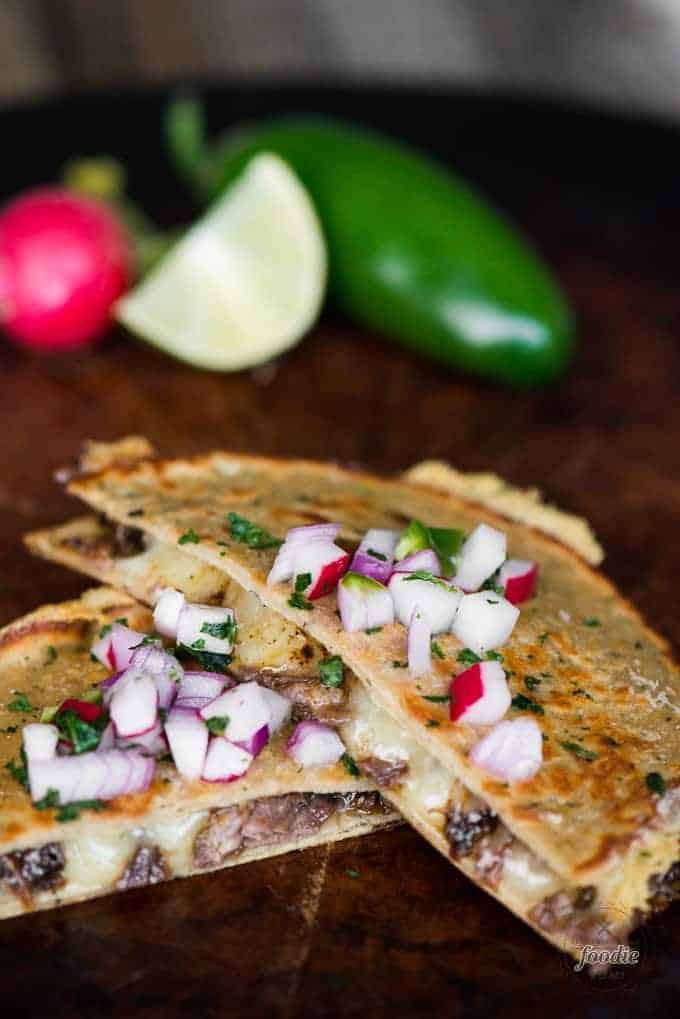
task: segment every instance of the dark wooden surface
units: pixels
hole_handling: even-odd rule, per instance
[[[606,572],[680,650],[678,606],[680,481],[680,254],[680,139],[671,129],[524,104],[442,95],[226,89],[211,94],[210,113],[214,125],[271,109],[314,108],[355,115],[419,141],[457,165],[511,211],[551,258],[579,316],[579,352],[571,375],[555,389],[516,394],[461,378],[429,365],[328,313],[314,333],[271,372],[222,376],[195,372],[121,336],[113,336],[95,352],[50,361],[1,345],[0,469],[0,615],[3,623],[43,602],[77,595],[86,585],[79,577],[30,559],[19,544],[22,531],[64,519],[76,509],[51,482],[51,471],[72,457],[82,439],[144,432],[168,455],[218,448],[340,459],[391,473],[425,457],[444,457],[465,470],[494,469],[517,484],[541,486],[551,500],[590,518],[608,551]],[[680,977],[680,909],[671,910],[651,926],[642,941],[643,962],[622,986],[593,987],[576,977],[562,957],[451,868],[410,831],[405,830],[0,924],[3,1017],[13,1017],[355,1016],[523,1016],[527,1009],[553,1016],[657,1016],[678,1009]],[[62,160],[73,153],[114,151],[128,158],[133,189],[161,222],[179,222],[191,209],[163,165],[158,138],[159,96],[94,98],[0,115],[3,143],[0,188],[3,194],[54,177]],[[360,879],[347,878],[346,867],[359,869]]]

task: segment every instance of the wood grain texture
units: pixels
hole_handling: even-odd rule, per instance
[[[71,458],[83,438],[146,433],[164,453],[177,455],[215,448],[337,459],[391,473],[425,457],[447,458],[464,470],[494,469],[521,486],[538,485],[556,502],[590,519],[609,554],[604,569],[680,651],[677,581],[680,559],[675,535],[680,504],[680,366],[677,237],[680,224],[680,141],[667,129],[520,104],[443,95],[227,89],[210,94],[211,123],[286,108],[324,108],[399,131],[452,161],[504,204],[550,256],[578,312],[580,348],[572,373],[557,388],[523,395],[472,382],[418,360],[328,312],[310,337],[271,371],[225,376],[194,372],[118,334],[92,353],[52,360],[35,358],[3,344],[0,359],[3,400],[0,406],[0,622],[7,621],[42,602],[75,596],[88,582],[27,556],[18,541],[23,531],[63,520],[78,509],[51,481],[51,471]],[[119,897],[0,924],[4,1016],[43,1017],[48,1011],[65,1017],[250,1016],[525,1016],[527,1007],[549,1015],[646,1016],[670,1013],[679,993],[680,913],[677,907],[652,924],[643,939],[643,962],[619,989],[595,990],[568,971],[566,961],[470,884],[406,829]],[[9,191],[55,176],[62,160],[75,151],[111,151],[128,157],[134,191],[164,223],[180,222],[191,211],[158,152],[159,96],[81,98],[61,106],[4,115],[3,188]],[[25,155],[23,137],[58,137],[39,164]]]

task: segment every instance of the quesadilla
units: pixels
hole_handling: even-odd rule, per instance
[[[118,591],[102,588],[88,591],[80,600],[45,606],[0,630],[0,730],[7,765],[0,773],[0,917],[8,917],[229,866],[366,833],[397,823],[399,818],[366,780],[350,776],[342,764],[303,768],[284,751],[292,724],[283,727],[264,747],[243,776],[229,783],[185,780],[164,754],[156,763],[153,779],[145,790],[104,800],[80,797],[59,803],[52,789],[35,804],[25,787],[27,766],[21,762],[21,740],[27,729],[50,729],[39,719],[53,716],[57,705],[68,706],[80,697],[94,708],[93,693],[111,670],[91,659],[90,650],[100,631],[124,616],[127,625],[145,634],[153,624],[149,610]],[[48,761],[47,786],[57,782],[61,765],[79,762],[85,770],[97,751],[70,757],[67,752]],[[141,760],[153,771],[155,762],[133,749],[113,752],[120,758]]]
[[[348,715],[340,729],[347,747],[409,821],[453,862],[559,947],[576,952],[582,944],[620,942],[643,914],[666,904],[677,891],[678,822],[678,676],[664,646],[609,584],[568,548],[526,526],[529,503],[504,488],[505,512],[526,516],[522,525],[494,513],[487,485],[482,506],[461,498],[461,477],[437,465],[414,471],[409,481],[387,481],[313,462],[277,461],[218,453],[185,461],[131,463],[73,480],[70,489],[114,522],[83,521],[29,539],[35,551],[116,583],[152,603],[160,586],[198,585],[208,601],[227,604],[237,587],[253,597],[264,635],[271,632],[281,654],[272,669],[283,669],[287,641],[297,648],[306,638],[312,659],[339,654],[347,667]],[[462,527],[469,533],[482,523],[504,529],[512,554],[540,563],[541,577],[536,597],[524,604],[514,633],[501,652],[512,699],[511,716],[538,720],[543,738],[542,766],[528,781],[508,782],[492,778],[470,755],[481,734],[477,727],[452,721],[447,711],[451,676],[466,649],[454,634],[440,633],[429,673],[415,679],[402,667],[407,651],[405,628],[397,623],[348,633],[338,620],[335,592],[302,607],[287,584],[266,584],[278,547],[256,548],[236,520],[281,539],[292,528],[336,520],[341,526],[338,542],[352,552],[370,527],[406,529],[413,520],[426,521],[430,528]],[[596,560],[599,550],[583,525],[570,526],[570,540],[585,538],[585,554]],[[560,515],[550,510],[547,524],[559,529]]]

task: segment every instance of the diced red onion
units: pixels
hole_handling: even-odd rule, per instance
[[[303,767],[308,767],[330,765],[336,763],[345,752],[345,748],[337,732],[331,726],[315,721],[305,721],[297,724],[294,731],[287,744],[287,753],[299,764]]]
[[[199,779],[202,773],[207,753],[209,737],[208,729],[195,711],[175,706],[170,712],[165,724],[165,732],[173,759],[179,773],[188,779]]]
[[[23,747],[28,760],[48,760],[55,757],[59,740],[59,732],[56,726],[51,724],[29,723],[23,727],[22,732]]]
[[[491,591],[482,591],[466,595],[462,599],[452,628],[453,632],[462,644],[478,654],[500,647],[508,640],[519,616],[519,610],[507,600]]]
[[[390,624],[394,621],[394,607],[392,598],[387,588],[374,579],[348,571],[339,583],[337,601],[343,627],[348,633]]]
[[[91,655],[95,658],[102,664],[108,668],[115,669],[114,659],[112,651],[110,633],[108,633],[95,641],[91,647]]]
[[[470,759],[479,767],[489,774],[503,781],[518,782],[526,780],[534,776],[542,765],[543,743],[541,729],[535,719],[528,716],[524,716],[516,719],[500,722],[475,745],[470,753]]]
[[[420,550],[409,555],[400,560],[396,565],[395,572],[406,572],[425,571],[439,577],[441,569],[439,560],[435,552],[431,548]]]
[[[292,708],[292,704],[290,700],[277,692],[265,687],[260,687],[263,696],[268,705],[270,712],[270,718],[268,725],[270,735],[272,735],[280,729],[288,720],[291,714]]]
[[[419,606],[414,606],[408,630],[408,661],[409,675],[418,676],[426,674],[431,671],[431,633],[429,624],[424,614],[420,611]]]
[[[154,627],[156,631],[164,636],[175,639],[177,635],[177,630],[180,612],[185,607],[185,598],[182,593],[172,588],[166,588],[160,592],[153,611]]]
[[[125,669],[129,667],[134,650],[144,639],[146,635],[118,623],[114,623],[110,632],[112,665],[115,670]]]
[[[285,542],[279,549],[269,573],[266,582],[268,586],[284,582],[292,578],[294,571],[294,567],[296,548],[294,543]]]
[[[50,790],[56,790],[61,805],[80,800],[108,799],[145,790],[150,785],[154,772],[154,760],[132,751],[125,752],[112,750],[104,753],[93,752],[44,760],[29,761],[28,769],[31,797],[35,803],[44,798]]]
[[[136,650],[132,657],[130,667],[153,677],[159,696],[159,707],[168,710],[174,701],[178,690],[178,684],[183,674],[183,668],[174,656],[157,645],[147,645]]]
[[[135,670],[128,670],[126,674],[115,687],[110,702],[110,716],[119,739],[142,735],[154,727],[158,718],[159,696],[153,677]]]
[[[293,544],[302,543],[306,544],[313,541],[333,542],[340,530],[341,525],[336,523],[326,523],[300,526],[292,528],[287,532],[284,544]]]
[[[96,752],[100,753],[114,749],[115,745],[115,728],[112,722],[109,722],[103,731]]]
[[[352,559],[349,569],[353,572],[361,574],[372,578],[385,585],[391,573],[394,556],[394,551],[398,538],[398,532],[386,529],[368,529]],[[376,552],[385,558],[377,558],[370,552]]]
[[[187,697],[178,697],[175,701],[173,706],[182,709],[188,709],[195,712],[199,712],[210,704],[214,698],[212,697],[189,696]]]
[[[226,688],[234,685],[233,680],[221,674],[206,671],[190,670],[185,672],[179,685],[178,694],[178,699],[195,698],[205,698],[212,700],[219,696]]]
[[[141,735],[117,740],[117,747],[120,749],[137,748],[146,753],[154,755],[165,754],[168,748],[167,738],[164,735],[162,723],[158,720],[151,730]]]
[[[450,685],[450,716],[452,720],[474,725],[493,725],[503,717],[511,704],[511,696],[504,670],[500,663],[494,660],[477,663],[453,678]]]
[[[504,533],[483,523],[477,526],[464,543],[456,560],[456,574],[453,582],[465,592],[476,591],[505,561],[507,549],[507,539]]]
[[[390,579],[388,588],[393,600],[396,618],[404,625],[409,625],[416,604],[428,622],[432,635],[450,630],[463,594],[445,581],[438,582],[413,578],[410,574],[395,571]]]
[[[538,565],[535,561],[508,559],[501,568],[499,574],[499,586],[504,589],[505,598],[513,604],[520,604],[529,599],[535,594],[538,575]]]
[[[263,726],[267,726],[271,718],[271,709],[267,700],[262,693],[262,688],[255,681],[240,684],[222,694],[200,711],[200,715],[205,721],[214,717],[227,717],[229,721],[224,736],[231,742],[250,740]]]
[[[265,725],[247,740],[242,740],[234,741],[234,745],[238,746],[246,751],[253,757],[257,756],[269,740],[269,730],[268,725]]]
[[[115,686],[121,678],[126,673],[127,669],[121,669],[107,677],[98,684],[99,688],[104,692],[104,703],[106,704]]]
[[[249,768],[253,760],[252,755],[242,748],[230,742],[225,737],[215,737],[210,742],[201,777],[206,782],[228,782],[233,781],[242,776]]]
[[[227,655],[231,652],[233,645],[230,639],[217,637],[201,629],[206,625],[224,624],[234,620],[234,612],[229,608],[187,603],[180,613],[177,632],[177,643],[189,648],[197,642],[202,642],[200,649],[208,653]]]

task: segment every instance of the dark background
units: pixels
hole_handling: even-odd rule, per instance
[[[589,517],[608,551],[605,570],[679,650],[678,579],[680,316],[677,231],[680,220],[680,140],[671,127],[545,104],[434,89],[225,84],[207,89],[210,126],[284,109],[316,109],[362,119],[423,145],[468,176],[511,213],[551,261],[577,312],[579,346],[572,372],[554,388],[521,394],[458,377],[359,329],[329,308],[314,332],[270,370],[226,376],[195,371],[117,333],[92,352],[54,358],[31,356],[3,342],[0,351],[0,510],[0,614],[2,623],[46,601],[77,595],[87,582],[29,558],[20,545],[21,532],[64,519],[76,510],[51,480],[51,471],[73,457],[82,439],[146,433],[166,455],[219,448],[338,459],[393,473],[424,457],[441,457],[466,470],[494,470],[521,486],[538,486],[563,507]],[[641,942],[644,962],[620,986],[592,987],[569,972],[569,962],[467,881],[410,831],[403,830],[0,924],[3,1016],[282,1016],[525,1016],[527,1008],[556,1016],[659,1016],[678,1010],[680,917],[677,906],[651,925]],[[183,221],[195,211],[163,161],[159,131],[163,93],[120,91],[56,100],[1,115],[3,194],[55,178],[63,161],[75,154],[111,153],[125,159],[134,196],[165,226]],[[347,879],[347,867],[359,869],[360,879]]]

